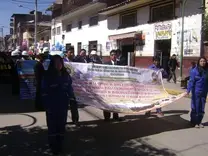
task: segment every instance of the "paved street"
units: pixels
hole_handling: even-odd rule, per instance
[[[190,99],[184,98],[164,108],[165,118],[158,118],[154,116],[147,118],[143,115],[133,116],[125,116],[126,120],[119,123],[115,122],[105,123],[102,119],[102,113],[101,111],[91,107],[87,107],[80,109],[81,127],[75,127],[70,124],[71,120],[69,115],[67,130],[65,148],[66,154],[73,156],[154,156],[208,156],[208,143],[207,126],[203,129],[197,129],[189,127],[189,109]],[[35,112],[34,110],[32,101],[20,101],[15,97],[11,97],[9,88],[5,85],[0,85],[0,96],[1,100],[0,105],[0,156],[37,156],[48,155],[47,136],[45,117],[44,112]],[[208,116],[206,115],[204,119],[205,125],[208,125]]]

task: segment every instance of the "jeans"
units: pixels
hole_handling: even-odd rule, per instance
[[[176,75],[175,70],[170,70],[170,72],[168,80],[169,82],[173,77],[173,80],[176,84]]]

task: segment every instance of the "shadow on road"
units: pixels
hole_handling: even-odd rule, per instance
[[[12,96],[12,92],[11,85],[5,85],[1,84],[0,87],[0,113],[20,113],[35,112],[34,101],[32,100],[19,100],[21,99],[17,96]]]
[[[66,141],[64,150],[66,154],[70,154],[72,156],[140,156],[176,156],[173,151],[171,151],[168,149],[158,149],[149,144],[148,145],[148,140],[144,138],[144,137],[164,132],[188,128],[190,128],[187,121],[181,118],[180,115],[175,115],[166,117],[162,119],[158,118],[154,118],[144,119],[138,118],[134,120],[127,120],[123,122],[118,123],[114,122],[107,123],[101,120],[90,121],[82,122],[80,127],[67,126]],[[49,156],[48,152],[47,139],[47,130],[40,127],[35,127],[27,129],[24,129],[18,125],[9,127],[0,128],[0,155],[5,156],[9,155],[16,156]],[[169,122],[169,119],[175,120],[179,124],[174,124],[173,122]]]

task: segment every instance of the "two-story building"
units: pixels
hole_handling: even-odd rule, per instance
[[[152,63],[152,57],[156,55],[160,56],[163,64],[167,63],[168,58],[173,54],[176,54],[180,58],[181,34],[182,23],[181,16],[181,0],[114,0],[116,1],[108,0],[63,0],[61,5],[54,10],[62,9],[62,14],[52,20],[55,23],[52,27],[52,44],[61,43],[67,47],[74,46],[75,52],[77,54],[81,48],[85,48],[89,52],[93,49],[97,50],[102,55],[104,60],[108,58],[110,49],[120,49],[125,57],[130,57],[131,63],[133,65],[141,67],[146,67]],[[184,38],[184,47],[183,51],[184,57],[184,66],[188,69],[191,60],[194,60],[200,56],[202,19],[201,1],[197,0],[187,0],[185,7]]]
[[[127,53],[131,52],[134,57],[131,57],[132,61],[135,62],[135,66],[146,67],[151,64],[153,56],[157,55],[163,58],[162,61],[163,64],[167,63],[167,59],[173,54],[176,54],[180,58],[181,32],[182,24],[181,15],[181,1],[177,0],[136,0],[127,0],[115,5],[107,7],[100,11],[100,14],[108,16],[108,26],[109,32],[108,37],[112,44],[117,45],[117,48],[121,49],[126,57],[128,57]],[[184,66],[190,66],[190,60],[195,59],[200,56],[201,37],[202,15],[202,10],[198,9],[201,7],[201,1],[195,0],[187,0],[185,8],[184,38]],[[143,44],[138,44],[137,39],[138,33],[141,37],[142,35]]]

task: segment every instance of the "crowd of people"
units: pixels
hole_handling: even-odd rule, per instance
[[[48,128],[48,139],[50,147],[55,155],[56,154],[60,153],[64,137],[65,127],[67,121],[68,105],[69,103],[71,110],[72,121],[75,125],[79,126],[79,117],[78,106],[76,101],[76,97],[73,91],[72,80],[69,74],[64,66],[64,62],[93,63],[101,64],[114,65],[120,65],[125,66],[127,61],[122,56],[120,50],[112,50],[110,53],[110,60],[104,63],[98,54],[97,56],[97,52],[93,50],[87,56],[87,51],[83,48],[77,56],[74,55],[74,51],[73,48],[65,52],[63,57],[59,55],[50,56],[49,49],[43,49],[43,52],[39,54],[34,58],[30,57],[24,50],[21,54],[18,50],[13,51],[11,55],[15,63],[19,60],[30,60],[35,59],[37,62],[34,67],[36,92],[35,105],[37,110],[44,110],[46,113],[46,120]],[[192,64],[190,71],[190,77],[187,77],[188,82],[187,91],[187,95],[191,92],[192,96],[191,105],[191,124],[198,128],[203,128],[203,125],[201,123],[204,115],[204,111],[208,89],[208,69],[207,62],[206,58],[201,57],[195,65],[192,61]],[[157,71],[159,70],[162,72],[162,76],[167,78],[168,83],[172,77],[175,84],[176,82],[176,76],[175,72],[177,67],[179,66],[175,55],[173,55],[169,61],[169,70],[168,72],[161,67],[160,63],[160,59],[157,57],[153,57],[153,63],[149,67],[149,69]],[[125,120],[122,118],[120,118],[118,113],[112,113],[108,111],[103,111],[104,121],[109,122],[112,116],[113,120],[118,121]],[[18,91],[18,75],[14,79],[13,88],[15,93],[19,92]],[[159,117],[163,117],[162,109],[158,108],[156,112]],[[46,59],[51,60],[47,69],[45,68],[44,63]],[[151,112],[146,112],[146,115],[150,116]]]

